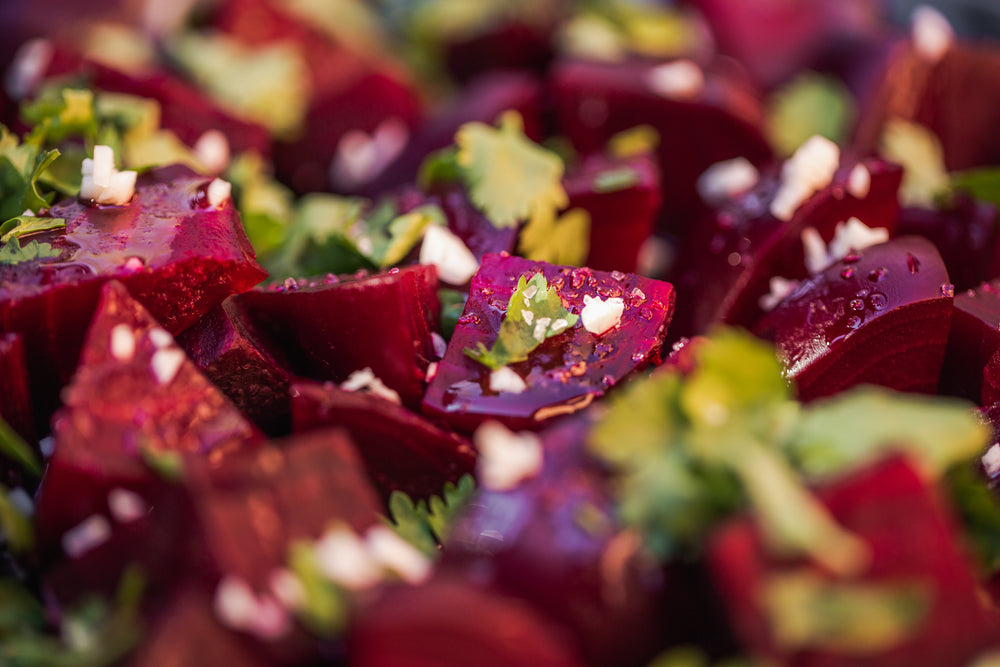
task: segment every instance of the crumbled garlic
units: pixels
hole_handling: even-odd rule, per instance
[[[480,454],[477,465],[477,475],[485,488],[502,491],[514,488],[524,480],[535,476],[540,472],[543,462],[543,451],[541,441],[538,436],[529,432],[513,433],[497,421],[486,421],[474,432],[474,442]]]
[[[220,130],[210,129],[202,134],[193,146],[193,150],[196,158],[205,168],[208,174],[220,174],[228,167],[231,153],[229,143],[225,135]]]
[[[219,178],[215,178],[209,184],[207,190],[207,199],[210,206],[217,209],[222,208],[226,202],[230,200],[231,194],[231,183]]]
[[[912,23],[911,37],[914,48],[917,54],[926,61],[933,64],[941,60],[951,47],[954,42],[954,31],[946,17],[933,7],[925,5],[921,5],[914,9],[911,19]]]
[[[580,317],[584,327],[588,331],[596,335],[600,335],[620,324],[624,309],[624,300],[619,297],[604,299],[584,294],[584,306],[580,313]]]
[[[705,87],[705,77],[701,68],[694,62],[684,59],[680,59],[654,68],[648,73],[647,82],[650,89],[659,95],[673,99],[685,100],[697,97]]]
[[[839,165],[840,151],[837,144],[819,135],[815,135],[801,145],[782,167],[782,182],[769,209],[773,216],[784,221],[790,220],[799,207],[814,194],[830,184]]]
[[[526,382],[513,370],[507,366],[504,366],[491,372],[489,380],[489,386],[491,390],[496,392],[517,393],[523,393],[527,388]]]
[[[430,576],[432,569],[430,560],[400,537],[396,532],[385,526],[377,525],[372,527],[367,531],[365,541],[368,552],[376,562],[384,568],[395,573],[408,583],[413,584],[419,584],[425,581]]]
[[[174,380],[186,358],[184,352],[177,348],[158,349],[153,355],[150,362],[152,372],[157,381],[161,385],[168,385]]]
[[[864,164],[859,163],[851,170],[848,180],[847,191],[853,196],[859,199],[863,199],[867,197],[870,191],[871,181],[871,174]]]
[[[743,157],[739,157],[714,164],[701,174],[697,182],[697,190],[703,200],[708,204],[717,206],[753,188],[759,180],[759,173],[755,166]]]
[[[804,261],[807,271],[811,274],[815,274],[823,270],[830,262],[827,245],[823,240],[818,231],[813,227],[810,226],[803,229],[800,236],[803,245],[804,255]]]
[[[1000,443],[994,443],[982,457],[982,461],[983,467],[988,476],[992,478],[1000,474]]]
[[[116,360],[127,363],[134,357],[135,347],[135,341],[134,332],[130,326],[126,324],[118,324],[113,327],[110,333],[110,353]]]
[[[50,64],[55,51],[51,41],[41,38],[36,38],[26,42],[19,47],[7,70],[5,82],[6,91],[12,99],[17,100],[27,97],[33,93],[43,79]]]
[[[158,349],[166,348],[172,345],[174,341],[173,338],[166,329],[157,326],[149,330],[148,335],[150,342]]]
[[[140,495],[130,490],[122,488],[114,488],[109,492],[107,501],[109,509],[113,518],[120,523],[128,523],[136,520],[146,515],[150,508]]]
[[[402,403],[398,393],[384,384],[374,373],[370,367],[365,368],[352,372],[344,382],[340,384],[340,389],[347,392],[366,391],[397,404]]]
[[[340,138],[329,171],[329,179],[336,187],[351,188],[366,183],[374,178],[386,168],[400,153],[405,147],[409,139],[409,130],[405,123],[398,118],[393,117],[382,121],[371,135],[362,130],[354,129],[347,132]]]
[[[770,289],[769,293],[760,297],[759,304],[762,310],[766,312],[772,310],[792,292],[799,285],[799,281],[787,279],[779,276],[774,276],[770,278],[769,285]]]
[[[327,579],[352,590],[359,590],[372,587],[382,579],[382,573],[378,564],[368,551],[365,544],[350,527],[342,524],[329,528],[314,546],[314,551],[320,571]]]
[[[91,200],[99,204],[110,205],[125,205],[134,197],[137,172],[133,171],[125,171],[119,172],[114,166],[114,153],[111,147],[104,145],[97,145],[94,149],[94,157],[84,159],[82,165],[82,179],[80,193],[82,199]]]
[[[468,282],[479,269],[479,262],[463,241],[445,226],[432,224],[427,226],[423,238],[419,254],[419,263],[436,265],[439,277],[443,282],[453,285],[462,285]]]
[[[857,218],[852,216],[848,221],[837,223],[834,232],[834,236],[829,245],[825,244],[817,230],[812,227],[806,227],[801,234],[806,268],[812,274],[818,273],[834,262],[844,258],[852,251],[860,251],[877,244],[885,242],[890,238],[886,228],[870,228]]]
[[[447,342],[438,332],[432,332],[431,335],[432,344],[435,356],[439,359],[443,358],[447,350]]]

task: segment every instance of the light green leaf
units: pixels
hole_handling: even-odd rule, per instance
[[[390,496],[388,506],[390,519],[386,519],[386,523],[401,537],[428,557],[435,558],[439,555],[438,545],[443,544],[450,532],[453,522],[475,492],[475,482],[473,477],[467,474],[460,479],[457,485],[447,481],[441,496],[431,496],[426,502],[422,500],[415,502],[407,495],[400,491],[394,491]]]
[[[855,115],[854,103],[850,93],[844,85],[836,79],[813,72],[804,72],[791,82],[774,93],[769,103],[767,123],[767,132],[776,154],[789,156],[813,135],[820,135],[838,143],[844,139]]]
[[[528,259],[559,265],[584,266],[589,252],[590,216],[584,208],[574,208],[564,214],[557,220],[544,215],[532,218],[522,229],[519,236],[519,253]]]
[[[42,467],[35,453],[19,434],[10,427],[4,420],[0,417],[0,454],[16,463],[35,477],[41,476]]]
[[[0,265],[5,264],[17,264],[28,261],[33,261],[43,259],[52,259],[60,256],[61,251],[52,247],[51,244],[32,241],[22,247],[18,239],[13,239],[0,248]]]
[[[327,637],[338,636],[346,625],[348,610],[348,599],[346,593],[338,586],[323,575],[316,557],[313,543],[305,540],[294,542],[289,549],[289,570],[298,580],[305,594],[303,602],[294,610],[301,623],[312,632],[318,635]]]
[[[883,130],[880,149],[882,156],[903,166],[904,174],[899,196],[902,205],[932,208],[936,199],[949,194],[950,180],[946,171],[942,147],[939,139],[932,131],[922,125],[895,118],[888,121]]]
[[[639,183],[639,174],[631,167],[625,166],[615,168],[606,170],[598,173],[594,179],[593,184],[594,191],[598,193],[607,193],[627,189]]]
[[[12,218],[0,225],[0,243],[6,243],[12,239],[42,232],[65,228],[66,223],[65,219],[23,215]]]
[[[32,518],[21,513],[15,505],[8,497],[8,490],[0,484],[0,534],[13,554],[27,554],[32,550],[34,543],[34,532]]]
[[[973,197],[1000,207],[1000,168],[994,167],[984,167],[951,174],[951,188],[956,191],[965,192]]]

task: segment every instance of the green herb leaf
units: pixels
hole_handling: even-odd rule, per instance
[[[598,193],[607,193],[627,189],[639,183],[639,175],[632,167],[626,166],[620,167],[603,171],[597,174],[594,179],[593,184],[594,191]]]
[[[519,236],[519,253],[528,259],[561,265],[584,266],[589,252],[590,215],[584,208],[574,208],[564,214],[557,220],[544,216],[535,216],[522,229]]]
[[[284,243],[295,216],[294,194],[286,187],[275,180],[268,165],[260,155],[246,151],[232,160],[226,174],[233,187],[233,197],[250,241],[261,263],[268,267]]]
[[[387,524],[395,530],[397,534],[426,556],[435,557],[439,554],[438,545],[444,543],[458,514],[465,506],[475,491],[475,482],[473,477],[467,474],[460,479],[457,485],[450,482],[446,483],[441,496],[431,496],[428,501],[421,500],[415,503],[409,496],[399,490],[390,495],[388,506],[391,520],[386,519]]]
[[[19,434],[10,427],[4,420],[0,417],[0,455],[10,459],[18,464],[24,469],[36,477],[41,477],[42,467],[35,453]]]
[[[38,186],[39,178],[59,155],[59,151],[42,151],[41,144],[44,137],[44,130],[34,132],[22,143],[4,127],[0,125],[0,220],[6,220],[22,214],[26,209],[36,213],[48,206],[54,196],[50,193],[43,195]]]
[[[854,104],[850,93],[844,85],[836,79],[813,72],[804,72],[793,81],[774,93],[769,103],[767,129],[772,146],[779,155],[790,155],[813,135],[820,135],[838,143],[843,140],[855,115]]]
[[[58,143],[70,137],[81,137],[92,142],[96,137],[99,125],[95,110],[93,91],[57,83],[46,87],[32,100],[21,105],[21,117],[30,125],[44,128],[45,137],[48,142]]]
[[[440,333],[446,340],[450,340],[464,309],[468,297],[467,293],[448,288],[443,288],[438,290],[438,295],[441,305],[440,328]]]
[[[162,479],[172,482],[180,481],[184,476],[184,462],[180,453],[176,451],[163,451],[157,450],[150,446],[140,446],[139,451],[144,463],[156,474]]]
[[[23,215],[12,218],[0,225],[0,243],[6,243],[12,239],[42,232],[65,228],[66,224],[65,219]]]
[[[518,113],[510,111],[501,116],[499,128],[476,122],[463,125],[454,138],[458,149],[456,161],[461,169],[471,200],[497,228],[512,227],[522,220],[532,220],[538,217],[554,218],[556,212],[567,205],[568,199],[562,184],[563,164],[557,156],[534,143],[524,135],[522,119]]]
[[[904,169],[903,180],[900,191],[900,200],[904,205],[931,208],[935,201],[949,192],[950,182],[945,166],[942,147],[938,138],[931,130],[918,124],[896,118],[889,121],[883,130],[880,151],[884,158],[901,164]]]
[[[613,157],[621,159],[651,153],[655,151],[660,141],[659,133],[655,128],[649,125],[639,125],[617,133],[607,141],[607,152]]]
[[[305,195],[301,200],[282,250],[267,268],[274,275],[278,277],[293,275],[320,275],[326,273],[350,273],[362,269],[375,270],[376,266],[358,247],[355,241],[349,237],[349,230],[359,223],[364,212],[365,200],[318,193]]]
[[[5,264],[18,264],[22,262],[57,258],[61,253],[61,251],[52,247],[51,244],[32,241],[22,247],[19,240],[13,239],[0,248],[0,265]]]
[[[427,190],[438,184],[456,183],[462,181],[462,170],[457,161],[458,149],[454,146],[450,146],[427,155],[421,164],[418,175],[417,181],[422,189]]]
[[[305,595],[301,603],[294,611],[304,626],[317,635],[330,637],[339,635],[346,625],[348,600],[346,593],[338,586],[323,575],[316,557],[313,543],[309,541],[296,541],[289,548],[289,569],[301,585]]]
[[[980,565],[980,572],[991,573],[1000,568],[1000,507],[997,503],[992,489],[984,481],[977,461],[957,464],[947,471],[943,479],[944,487],[953,507]]]
[[[0,579],[0,646],[5,638],[41,631],[45,624],[45,611],[41,601],[30,592],[19,582],[12,579]]]
[[[0,534],[6,542],[12,553],[19,554],[25,554],[30,552],[34,544],[34,534],[33,523],[30,517],[21,513],[15,505],[8,497],[8,490],[0,484]]]
[[[953,190],[964,192],[975,198],[1000,207],[1000,168],[992,167],[984,167],[951,174],[951,186]]]
[[[537,273],[528,280],[521,276],[508,304],[508,308],[497,339],[489,350],[480,342],[475,349],[464,348],[464,352],[471,358],[495,370],[511,363],[526,360],[531,352],[547,338],[560,334],[574,326],[579,318],[564,307],[555,288],[549,288],[543,273]]]

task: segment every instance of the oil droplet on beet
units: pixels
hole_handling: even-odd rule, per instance
[[[906,260],[908,269],[909,269],[910,273],[914,275],[918,273],[920,265],[919,261],[912,253],[906,252],[907,258]]]
[[[872,309],[879,311],[885,308],[887,304],[887,299],[885,295],[880,293],[873,293],[869,298],[869,303]]]
[[[886,276],[888,272],[886,268],[880,267],[870,271],[868,277],[869,281],[873,282],[877,282]]]
[[[853,277],[855,272],[854,268],[850,266],[843,268],[840,274],[843,279],[849,279]]]
[[[854,311],[860,311],[864,310],[865,305],[863,300],[855,298],[851,300],[849,304],[849,308]]]
[[[953,284],[945,283],[941,284],[939,290],[941,295],[945,297],[954,297],[955,289]]]

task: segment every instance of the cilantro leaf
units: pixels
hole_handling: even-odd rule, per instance
[[[843,140],[855,114],[855,110],[851,95],[845,86],[836,79],[813,72],[804,72],[791,82],[774,93],[769,104],[767,123],[767,132],[771,143],[777,153],[783,155],[790,155],[810,137],[817,134],[836,142]]]
[[[48,206],[54,195],[42,193],[37,186],[41,176],[59,155],[58,151],[42,151],[41,144],[45,134],[41,131],[35,131],[22,142],[4,127],[0,125],[0,222],[22,214],[26,209],[36,212]]]
[[[41,631],[45,625],[45,610],[40,600],[29,591],[18,581],[11,579],[0,579],[0,645],[5,638]]]
[[[346,592],[324,575],[318,561],[313,543],[307,540],[293,542],[289,550],[289,569],[301,585],[304,597],[294,611],[298,619],[312,632],[321,636],[338,636],[346,624],[348,609],[348,598]]]
[[[649,125],[639,125],[617,133],[607,141],[607,152],[614,158],[627,158],[650,153],[656,150],[660,141],[659,133],[655,128]]]
[[[457,161],[457,148],[453,145],[431,153],[427,156],[420,165],[417,182],[422,189],[427,190],[438,184],[454,183],[462,180],[462,170]]]
[[[42,467],[35,453],[19,434],[10,427],[4,420],[0,417],[0,456],[4,456],[17,463],[25,470],[37,477],[41,477]]]
[[[519,238],[519,252],[528,259],[561,265],[582,266],[585,262],[589,251],[590,215],[584,208],[574,208],[564,214],[557,220],[547,215],[533,217],[521,230]]]
[[[904,169],[903,180],[900,191],[900,200],[904,205],[926,207],[931,207],[938,198],[948,194],[950,183],[944,162],[943,150],[939,139],[930,129],[918,124],[896,118],[889,121],[884,128],[881,139],[880,152],[884,158],[901,164]]]
[[[489,350],[480,341],[475,349],[465,348],[464,353],[473,359],[494,370],[515,362],[526,360],[531,352],[547,338],[560,334],[574,326],[579,318],[564,307],[555,288],[549,288],[543,273],[537,273],[528,280],[521,275],[508,304],[508,308],[497,339]]]
[[[995,500],[994,491],[984,482],[982,474],[977,465],[970,461],[955,465],[946,472],[943,478],[945,491],[969,541],[972,551],[977,557],[981,572],[990,573],[995,572],[1000,565],[1000,507]]]
[[[497,228],[512,227],[522,220],[553,215],[569,203],[561,182],[564,168],[558,156],[535,144],[524,135],[522,118],[516,112],[508,111],[501,116],[499,129],[479,122],[464,124],[454,138],[459,149],[455,159],[461,169],[471,200]]]
[[[226,172],[226,179],[232,183],[234,201],[250,241],[261,263],[268,267],[285,242],[286,236],[295,216],[294,194],[288,188],[275,180],[263,158],[257,153],[245,152],[233,159]]]
[[[56,258],[61,254],[61,251],[52,247],[51,244],[33,241],[22,247],[18,239],[14,238],[5,244],[0,248],[0,265],[7,264],[18,264],[22,262]]]
[[[984,167],[951,174],[951,186],[953,190],[965,192],[975,198],[1000,207],[1000,169],[993,167]]]
[[[441,496],[431,496],[428,501],[420,500],[415,503],[409,496],[400,491],[394,491],[390,496],[388,506],[391,519],[386,521],[398,535],[424,554],[434,558],[439,552],[438,545],[444,543],[451,529],[452,524],[458,514],[465,506],[475,491],[475,482],[473,477],[467,474],[460,479],[457,485],[451,482],[446,482]]]
[[[22,215],[9,219],[0,226],[0,243],[6,243],[12,239],[41,232],[65,228],[66,224],[65,219],[44,217],[29,215]]]
[[[23,514],[8,496],[8,490],[0,484],[0,535],[13,553],[22,554],[29,553],[34,545],[34,529],[31,517]]]
[[[446,288],[442,288],[438,290],[439,300],[441,304],[440,327],[440,333],[446,340],[450,340],[452,336],[463,311],[468,297],[467,293],[452,289]]]

